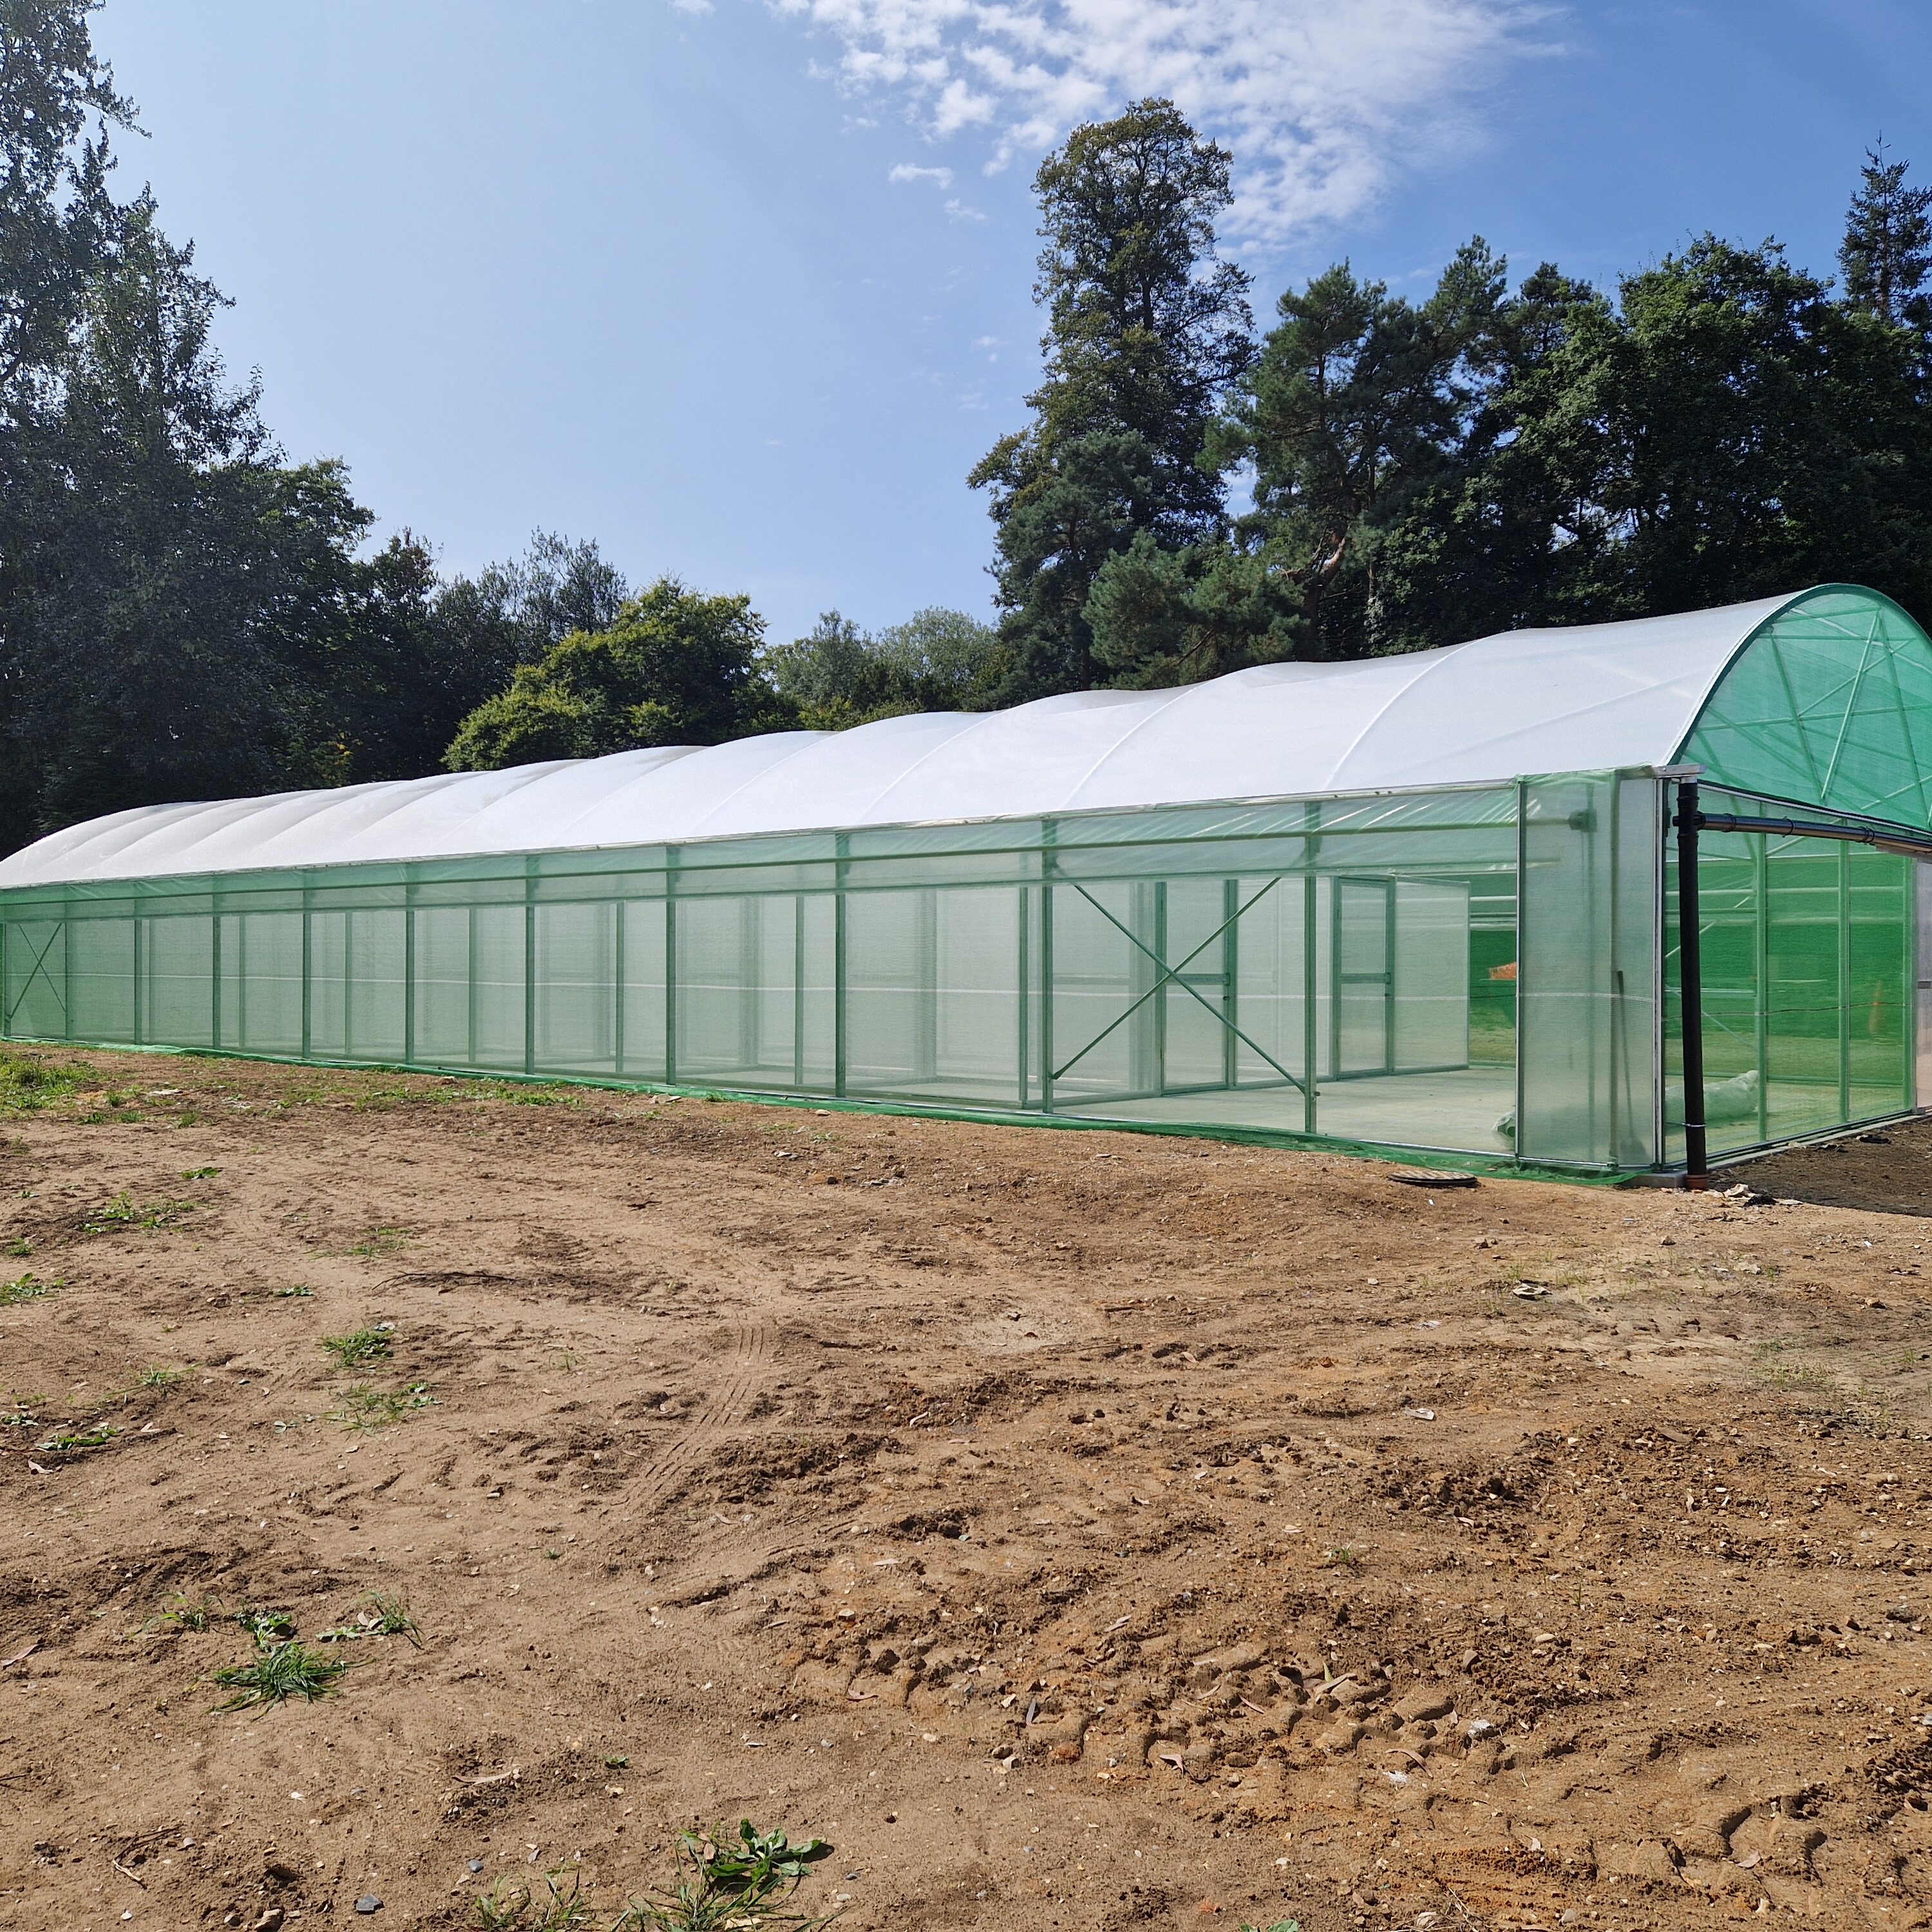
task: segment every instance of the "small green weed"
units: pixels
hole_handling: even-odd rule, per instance
[[[28,1238],[20,1236],[10,1238],[0,1250],[0,1252],[12,1258],[26,1258],[34,1252],[34,1244]]]
[[[1325,1550],[1322,1560],[1324,1567],[1344,1568],[1358,1567],[1362,1561],[1360,1553],[1352,1546],[1345,1545]]]
[[[236,1612],[236,1622],[253,1640],[259,1648],[266,1648],[294,1638],[297,1628],[294,1618],[288,1612],[246,1605]]]
[[[298,1284],[278,1288],[272,1292],[276,1298],[312,1298],[315,1291],[311,1286]]]
[[[247,1708],[266,1708],[298,1696],[311,1702],[335,1691],[350,1666],[348,1659],[328,1658],[296,1640],[274,1643],[245,1664],[221,1667],[214,1673],[216,1685],[235,1694],[214,1708],[223,1712]]]
[[[104,1206],[94,1210],[82,1223],[84,1232],[92,1234],[108,1234],[136,1227],[151,1232],[168,1229],[200,1204],[188,1200],[162,1200],[145,1204],[136,1203],[128,1190],[122,1190]]]
[[[392,1324],[366,1325],[344,1335],[320,1338],[320,1346],[335,1358],[338,1366],[345,1370],[389,1358],[392,1352]]]
[[[37,1445],[42,1452],[58,1454],[82,1454],[106,1445],[119,1432],[114,1426],[104,1424],[84,1432],[63,1434],[51,1437]]]
[[[404,1636],[415,1648],[422,1648],[423,1642],[419,1628],[402,1598],[371,1592],[362,1606],[340,1625],[319,1633],[317,1642],[348,1642],[375,1636]]]
[[[684,1873],[673,1891],[632,1900],[616,1922],[612,1932],[634,1927],[640,1932],[724,1932],[724,1929],[764,1926],[792,1928],[792,1932],[818,1932],[838,1914],[815,1916],[789,1910],[790,1900],[814,1864],[831,1855],[832,1846],[816,1838],[794,1846],[782,1832],[761,1833],[746,1820],[734,1839],[722,1825],[699,1832],[680,1834],[680,1853]]]
[[[155,1621],[182,1631],[204,1632],[212,1622],[220,1618],[224,1613],[218,1600],[207,1594],[193,1599],[184,1592],[176,1592],[161,1611]]]
[[[218,1178],[223,1171],[219,1166],[210,1166],[183,1171],[181,1177],[184,1180],[192,1181]]]
[[[54,1294],[65,1285],[63,1280],[43,1281],[29,1272],[8,1282],[0,1283],[0,1308],[16,1306]]]
[[[385,1226],[371,1228],[345,1251],[348,1255],[366,1257],[381,1257],[396,1253],[406,1247],[411,1237],[410,1231],[400,1227]]]
[[[164,1365],[154,1365],[144,1370],[138,1378],[138,1385],[143,1388],[160,1389],[172,1386],[182,1379],[184,1372],[180,1369]]]
[[[542,1882],[548,1896],[541,1899],[521,1880],[505,1876],[474,1901],[482,1932],[571,1932],[591,1927],[591,1909],[577,1873],[560,1870],[546,1874]]]
[[[374,1430],[396,1424],[411,1412],[437,1405],[426,1383],[416,1382],[400,1390],[382,1390],[365,1384],[353,1384],[343,1391],[341,1408],[331,1413],[332,1418],[352,1430]]]
[[[1240,1929],[1240,1932],[1301,1932],[1299,1921],[1290,1919],[1276,1922],[1273,1926],[1265,1928],[1251,1926],[1244,1922]]]

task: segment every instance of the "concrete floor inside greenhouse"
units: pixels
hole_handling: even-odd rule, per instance
[[[1321,1085],[1317,1094],[1317,1132],[1340,1138],[1488,1154],[1510,1152],[1511,1141],[1498,1131],[1498,1122],[1515,1106],[1515,1070],[1510,1065],[1473,1066],[1435,1072],[1356,1078]],[[1300,1132],[1305,1130],[1304,1102],[1298,1090],[1284,1086],[1186,1094],[1063,1108],[1084,1117],[1126,1120],[1202,1124]]]

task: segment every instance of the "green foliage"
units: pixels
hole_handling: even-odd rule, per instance
[[[998,537],[1003,653],[997,690],[1001,702],[1090,686],[1097,675],[1087,604],[1106,562],[1143,537],[1160,549],[1183,548],[1216,535],[1224,520],[1220,484],[1208,457],[1209,430],[1226,387],[1250,358],[1248,276],[1215,253],[1215,220],[1231,202],[1228,154],[1198,138],[1170,101],[1149,98],[1110,121],[1082,126],[1042,165],[1036,179],[1043,241],[1035,293],[1048,310],[1046,380],[1028,399],[1034,422],[1000,441],[971,474],[972,485],[988,489]]]
[[[54,1065],[38,1058],[22,1054],[0,1053],[0,1115],[34,1112],[72,1094],[82,1084],[85,1069]]]
[[[42,1452],[61,1455],[85,1454],[106,1445],[120,1432],[113,1425],[102,1424],[86,1432],[58,1434],[46,1439],[37,1446]]]
[[[334,1358],[338,1368],[346,1370],[370,1362],[388,1360],[393,1352],[392,1324],[366,1324],[344,1335],[320,1337],[319,1346]]]
[[[1886,160],[1883,140],[1867,152],[1859,188],[1853,197],[1839,257],[1846,302],[1885,321],[1924,331],[1932,326],[1932,301],[1924,291],[1932,271],[1932,188],[1906,185],[1907,164]]]
[[[792,1910],[789,1901],[814,1864],[830,1856],[834,1847],[816,1838],[794,1846],[782,1832],[761,1832],[745,1820],[734,1837],[723,1825],[680,1834],[680,1849],[683,1874],[672,1891],[633,1900],[616,1921],[613,1932],[634,1926],[641,1932],[726,1932],[726,1928],[790,1927],[796,1932],[817,1932],[838,1914],[817,1916]]]
[[[199,1207],[199,1203],[186,1200],[163,1199],[145,1204],[136,1202],[124,1189],[100,1208],[93,1211],[82,1222],[83,1231],[91,1234],[108,1234],[136,1228],[151,1232],[166,1230]]]
[[[340,1407],[332,1417],[351,1430],[359,1431],[391,1426],[413,1412],[437,1405],[426,1383],[418,1381],[398,1390],[384,1390],[365,1384],[351,1384],[342,1391]]]
[[[533,662],[518,665],[506,690],[483,703],[462,722],[444,760],[450,770],[490,770],[548,759],[591,757],[633,748],[712,743],[786,722],[784,710],[755,664],[764,626],[743,596],[704,596],[667,576],[623,604],[606,628],[570,632]]]
[[[234,1694],[215,1708],[223,1712],[247,1708],[266,1708],[297,1696],[310,1702],[335,1692],[350,1666],[348,1659],[329,1658],[296,1640],[269,1642],[246,1664],[218,1668],[213,1675],[217,1685]]]
[[[63,1280],[44,1281],[31,1273],[26,1273],[9,1282],[0,1282],[0,1308],[11,1307],[52,1294],[65,1286]]]
[[[760,668],[806,729],[834,730],[910,712],[980,709],[987,694],[998,636],[992,628],[962,612],[934,607],[920,610],[908,621],[870,636],[836,611],[826,613],[808,636],[764,652]]]
[[[403,1598],[372,1592],[345,1622],[319,1633],[317,1642],[351,1642],[374,1636],[404,1636],[416,1648],[422,1647],[422,1634]]]
[[[520,1879],[504,1876],[474,1900],[478,1922],[483,1932],[572,1932],[572,1928],[590,1928],[593,1919],[578,1873],[558,1870],[546,1874],[542,1880],[545,1895],[541,1898]]]

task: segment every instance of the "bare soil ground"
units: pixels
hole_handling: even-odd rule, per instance
[[[838,1853],[802,1896],[859,1928],[1010,1928],[1698,1926],[1794,1912],[1829,1927],[1932,1922],[1932,1454],[1928,1454],[1932,1122],[1748,1170],[1767,1202],[1501,1181],[1409,1186],[1381,1164],[1179,1139],[995,1127],[188,1059],[55,1053],[0,1066],[0,1927],[470,1926],[476,1894],[505,1874],[578,1871],[602,1924],[664,1865],[680,1826],[740,1816],[831,1838]],[[420,1631],[320,1646],[354,1666],[320,1701],[225,1713],[214,1672],[250,1659],[243,1608],[282,1612],[306,1642],[352,1621],[374,1594],[404,1600]],[[388,1354],[342,1369],[322,1340],[382,1325]]]

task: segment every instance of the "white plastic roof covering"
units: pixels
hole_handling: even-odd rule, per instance
[[[1510,632],[1428,652],[1346,662],[1267,664],[1175,690],[1066,694],[992,713],[904,716],[836,734],[786,732],[706,748],[664,748],[478,773],[127,811],[56,832],[0,862],[0,887],[640,844],[787,832],[1510,780],[1517,776],[1669,763],[1713,687],[1750,634],[1793,599],[1780,597],[1701,612],[1612,624]]]

